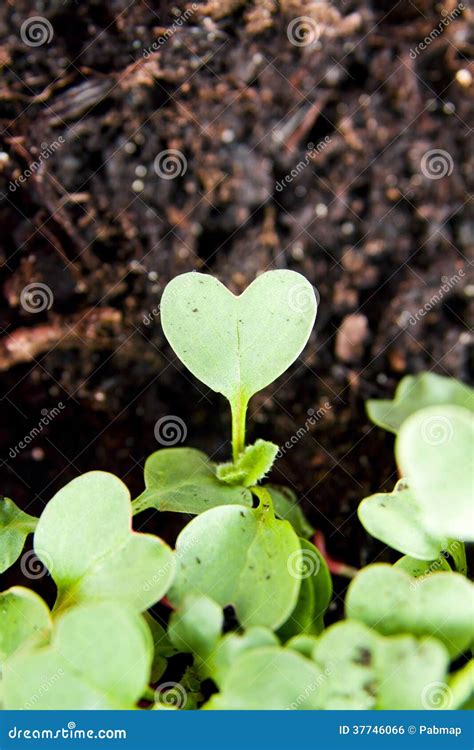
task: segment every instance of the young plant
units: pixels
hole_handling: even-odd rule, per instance
[[[470,391],[454,381],[426,375],[401,384],[395,401],[369,407],[373,416],[398,433],[396,452],[405,474],[392,494],[378,494],[363,501],[358,514],[368,531],[403,554],[393,566],[374,563],[357,574],[346,594],[346,620],[325,627],[324,618],[332,598],[332,580],[324,557],[308,538],[314,533],[290,489],[264,483],[276,457],[277,445],[261,439],[249,446],[244,442],[248,400],[294,362],[308,340],[316,314],[315,292],[306,280],[291,271],[272,271],[261,276],[238,298],[215,279],[192,272],[170,282],[163,295],[161,310],[164,330],[174,350],[195,376],[229,399],[232,417],[232,459],[218,466],[200,451],[188,447],[160,449],[145,461],[145,490],[132,504],[125,484],[111,474],[95,470],[73,480],[49,501],[39,520],[24,514],[8,500],[0,508],[0,561],[5,569],[19,557],[27,534],[34,531],[34,549],[57,585],[57,599],[51,611],[37,594],[19,586],[0,594],[0,695],[5,709],[153,708],[158,709],[393,709],[458,708],[472,706],[472,664],[464,657],[473,643],[473,586],[467,579],[464,540],[472,538],[467,519],[467,482],[459,477],[473,443],[469,416]],[[132,517],[149,508],[196,516],[180,531],[173,551],[156,536],[132,531]],[[450,439],[440,448],[433,443],[433,417],[440,416]],[[172,612],[157,620],[156,604],[162,601]],[[176,667],[176,654],[186,654],[187,668]],[[466,662],[454,673],[451,666],[454,659]]]

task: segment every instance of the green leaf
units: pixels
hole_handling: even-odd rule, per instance
[[[414,578],[398,568],[381,563],[369,566],[361,571],[351,583],[346,596],[346,616],[363,622],[384,635],[391,635],[401,633],[410,633],[416,636],[431,635],[442,641],[453,658],[469,647],[474,637],[474,585],[458,573],[442,572],[421,578]]]
[[[299,537],[307,538],[312,536],[315,530],[307,520],[298,502],[296,495],[290,488],[277,485],[267,484],[264,488],[270,493],[276,516],[291,523]]]
[[[442,554],[434,560],[428,561],[423,561],[406,555],[395,562],[394,567],[398,569],[402,570],[412,577],[417,578],[439,572],[444,571],[450,572],[451,568],[446,558]]]
[[[358,515],[362,524],[369,534],[385,543],[394,549],[418,559],[425,560],[433,560],[448,545],[447,537],[434,538],[426,532],[422,525],[421,512],[412,492],[407,486],[406,481],[402,479],[398,481],[392,493],[378,493],[364,499],[359,506]]]
[[[222,710],[301,710],[318,708],[318,689],[321,675],[315,664],[295,651],[273,646],[265,646],[244,652],[233,661],[223,680],[221,693],[213,696],[203,708]]]
[[[285,647],[293,650],[308,658],[312,658],[315,647],[318,642],[316,635],[300,634],[295,636],[286,642]]]
[[[472,502],[472,479],[474,472],[474,416],[465,409],[454,406],[439,406],[420,410],[405,421],[397,438],[395,447],[397,462],[411,489],[421,510],[423,527],[434,536],[446,536],[466,541],[474,541],[474,516]]]
[[[415,376],[407,376],[403,378],[397,387],[394,400],[369,400],[366,405],[369,418],[377,425],[396,434],[404,421],[411,415],[419,410],[429,406],[442,405],[459,405],[474,412],[474,391],[466,385],[453,378],[441,376],[430,372],[426,372]]]
[[[144,474],[146,490],[132,503],[134,515],[148,508],[153,507],[160,511],[171,511],[192,514],[198,514],[217,506],[235,504],[252,506],[251,492],[242,487],[230,487],[216,478],[216,467],[203,452],[189,448],[169,448],[157,451],[149,456],[145,464]]]
[[[299,540],[289,523],[276,520],[269,504],[262,502],[257,509],[250,509],[243,506],[224,506],[210,510],[194,518],[179,535],[176,544],[178,567],[175,583],[167,596],[172,604],[179,606],[188,593],[201,594],[211,597],[222,607],[233,605],[240,623],[244,626],[259,625],[277,628],[285,621],[295,606],[300,586],[300,580],[290,573],[288,561],[297,557],[301,552]]]
[[[319,633],[324,629],[323,617],[332,598],[332,579],[325,560],[317,548],[311,543],[304,539],[300,539],[302,554],[300,559],[295,559],[293,572],[301,579],[301,586],[297,603],[289,618],[278,630],[278,636],[283,642],[301,633]]]
[[[249,399],[257,392],[271,383],[289,367],[303,350],[314,324],[317,305],[313,288],[303,276],[287,269],[262,273],[238,298],[215,278],[195,272],[183,274],[172,280],[166,287],[161,300],[161,319],[164,332],[173,349],[192,374],[213,390],[223,394],[230,401],[233,417],[234,461],[244,449],[245,415]]]
[[[280,646],[277,636],[270,629],[259,626],[254,626],[249,628],[243,633],[239,633],[231,632],[220,638],[214,650],[207,658],[206,663],[200,665],[200,669],[205,677],[211,677],[217,686],[222,686],[226,675],[233,664],[242,653],[264,646]]]
[[[224,619],[221,607],[208,597],[197,594],[191,594],[185,597],[178,611],[172,614],[169,623],[168,634],[171,641],[178,650],[185,653],[193,653],[202,660],[206,659],[216,646],[221,634]]]
[[[472,710],[474,707],[474,661],[470,660],[464,667],[451,674],[449,680],[449,687],[446,693],[446,703],[450,705],[442,706],[447,709],[468,709]]]
[[[270,470],[273,464],[278,451],[278,446],[271,442],[259,439],[255,444],[246,447],[235,462],[227,463],[221,465],[217,467],[217,476],[220,480],[229,484],[238,484],[248,487],[252,487],[262,480]]]
[[[0,573],[6,571],[19,557],[23,549],[26,538],[29,534],[34,532],[38,519],[25,513],[18,508],[13,501],[7,498],[1,496],[0,501]]]
[[[40,518],[34,538],[35,553],[49,570],[58,588],[57,609],[89,600],[113,599],[128,604],[139,611],[145,610],[163,597],[173,580],[175,567],[173,553],[165,543],[153,535],[136,533],[131,530],[131,506],[129,493],[126,487],[117,477],[105,472],[93,471],[76,478],[59,491],[47,505]]]
[[[3,662],[19,648],[32,642],[47,638],[52,627],[51,614],[45,602],[34,592],[26,588],[15,586],[0,594],[0,674],[1,674]]]
[[[177,652],[170,640],[164,628],[148,611],[143,614],[144,619],[150,630],[153,642],[154,649],[150,680],[152,682],[157,682],[165,671],[167,667],[167,660],[170,656],[174,656]]]
[[[327,710],[366,710],[370,709],[389,710],[420,710],[426,707],[426,695],[433,685],[445,680],[449,661],[448,655],[443,645],[435,639],[429,638],[417,640],[411,636],[399,636],[384,638],[361,623],[348,620],[334,624],[321,636],[312,656],[324,677],[319,684],[319,708]]]
[[[70,609],[58,618],[50,645],[31,651],[22,650],[6,661],[4,673],[4,697],[6,709],[78,710],[91,709],[132,709],[147,687],[152,657],[152,643],[149,630],[142,617],[119,602],[94,602]]]

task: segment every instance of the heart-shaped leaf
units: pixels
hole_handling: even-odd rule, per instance
[[[358,509],[358,516],[365,529],[374,537],[380,540],[394,549],[418,559],[425,560],[433,560],[447,547],[448,541],[446,537],[434,538],[423,529],[422,522],[422,515],[419,507],[405,480],[401,479],[396,485],[392,493],[378,493],[363,500]]]
[[[251,493],[243,487],[230,486],[218,480],[216,476],[216,467],[203,452],[189,448],[169,448],[157,451],[149,456],[145,464],[144,476],[146,489],[133,503],[133,512],[136,514],[148,508],[153,507],[160,511],[171,511],[192,514],[198,514],[215,507],[222,505],[238,504],[252,506]]]
[[[346,616],[361,621],[385,635],[404,633],[410,633],[416,636],[431,635],[443,642],[451,656],[455,657],[469,647],[474,638],[474,585],[460,574],[452,572],[441,572],[421,578],[413,578],[400,569],[383,563],[371,565],[362,570],[350,584],[346,598]]]
[[[194,272],[181,275],[172,280],[166,287],[161,300],[161,317],[164,333],[179,358],[197,378],[215,391],[223,394],[230,401],[233,417],[234,461],[244,448],[245,416],[247,405],[251,396],[271,383],[287,369],[300,354],[308,339],[315,320],[317,304],[313,288],[303,276],[287,269],[263,273],[238,298],[215,278]]]
[[[18,559],[23,549],[26,538],[29,534],[34,532],[38,519],[20,510],[13,501],[7,498],[1,497],[0,500],[0,573],[4,572]]]
[[[153,535],[134,533],[131,528],[131,504],[128,489],[117,477],[105,472],[93,471],[76,478],[58,492],[47,505],[40,518],[34,538],[35,553],[50,571],[58,588],[58,599],[56,607],[65,607],[89,600],[113,599],[130,605],[139,611],[145,610],[164,596],[174,577],[174,555],[166,544]]]
[[[45,602],[34,592],[26,588],[16,586],[0,594],[0,675],[2,671],[2,665],[6,658],[12,655],[20,647],[38,639],[47,638],[52,626],[51,614]]]
[[[301,582],[291,571],[289,562],[301,556],[301,547],[297,536],[288,522],[276,520],[269,504],[262,502],[256,510],[240,506],[224,506],[210,510],[194,518],[179,535],[176,544],[178,567],[175,583],[167,596],[172,604],[179,606],[187,594],[202,594],[210,597],[222,607],[233,605],[242,626],[261,625],[277,628],[285,621],[295,606]]]
[[[403,423],[410,415],[423,408],[436,405],[459,405],[474,412],[474,391],[466,385],[453,378],[441,376],[430,372],[426,372],[413,376],[407,376],[402,379],[398,386],[393,400],[368,400],[367,405],[367,411],[370,418],[374,423],[387,430],[397,433]]]
[[[95,602],[72,608],[58,618],[50,645],[31,651],[22,650],[6,661],[4,673],[4,689],[5,709],[43,709],[58,710],[109,709],[132,709],[140,698],[148,683],[153,650],[150,632],[142,617],[121,603],[107,602]]]
[[[323,617],[332,598],[332,579],[326,562],[319,550],[308,540],[300,538],[302,554],[300,558],[296,560],[293,571],[301,580],[300,592],[296,606],[288,619],[278,630],[279,637],[283,642],[301,633],[319,633],[324,629]]]
[[[270,470],[273,464],[278,451],[278,446],[271,442],[259,439],[255,444],[246,447],[235,462],[223,464],[217,467],[217,477],[222,481],[228,484],[237,484],[247,487],[251,487],[255,485],[265,477]]]
[[[423,527],[436,538],[446,536],[466,541],[474,540],[474,517],[472,501],[472,479],[474,472],[474,415],[467,410],[457,406],[442,406],[423,409],[415,413],[404,422],[397,438],[395,447],[397,462],[411,489],[421,510]]]
[[[295,651],[274,646],[266,646],[245,651],[233,661],[223,680],[221,693],[213,696],[205,706],[206,709],[223,710],[290,710],[317,709],[319,696],[317,687],[322,676],[314,663]]]
[[[329,710],[377,709],[382,710],[420,710],[426,708],[427,694],[433,685],[445,684],[449,659],[445,647],[433,638],[416,639],[411,636],[399,636],[385,638],[361,623],[350,621],[344,621],[331,626],[321,637],[314,651],[313,657],[323,677],[318,684],[319,708]]]

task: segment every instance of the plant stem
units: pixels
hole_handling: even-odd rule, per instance
[[[234,402],[231,403],[232,419],[232,450],[234,463],[238,459],[239,455],[244,451],[245,445],[246,411],[247,411],[248,401],[241,393]]]

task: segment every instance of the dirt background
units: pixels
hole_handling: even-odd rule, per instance
[[[2,493],[37,514],[58,488],[80,473],[98,467],[120,475],[135,495],[141,490],[143,459],[158,447],[153,428],[160,417],[174,414],[186,422],[187,442],[224,460],[230,450],[228,406],[183,370],[162,338],[157,308],[164,285],[176,274],[196,268],[213,273],[238,293],[266,268],[291,268],[304,274],[318,290],[321,301],[315,330],[300,361],[251,403],[250,440],[260,436],[282,444],[307,422],[309,409],[324,411],[274,469],[273,480],[295,487],[313,524],[325,532],[330,552],[356,567],[379,555],[380,547],[367,539],[354,514],[360,499],[381,487],[391,489],[395,479],[391,437],[370,425],[363,409],[367,397],[387,397],[403,375],[427,369],[469,380],[472,346],[467,327],[474,289],[467,270],[473,218],[468,209],[473,157],[470,147],[472,12],[465,7],[421,53],[412,50],[457,7],[455,2],[315,2],[311,0],[211,0],[205,3],[57,1],[6,2],[0,7],[0,201],[2,414],[0,424]],[[31,313],[21,303],[22,290],[31,283],[48,285],[51,307]],[[37,47],[24,42],[26,19],[39,15],[51,24],[52,38]],[[172,180],[158,176],[155,159],[167,148],[181,152],[178,173]],[[433,148],[447,153],[448,174],[436,180],[421,167]],[[12,449],[60,402],[61,411],[28,447],[11,457]],[[47,146],[54,150],[26,180],[11,188]],[[172,539],[177,523],[139,520]],[[296,45],[289,29],[300,16],[307,20]],[[303,159],[306,166],[281,190],[277,186]],[[459,279],[434,303],[442,283],[457,273]]]

